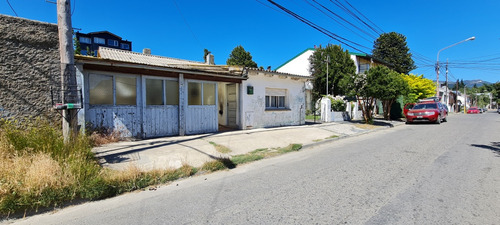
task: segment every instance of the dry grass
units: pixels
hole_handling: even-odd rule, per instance
[[[361,129],[365,129],[369,130],[378,128],[380,127],[372,124],[355,124],[356,127]]]
[[[216,151],[224,154],[228,154],[228,153],[232,152],[232,150],[225,146],[217,144],[218,143],[212,142],[208,142],[215,147]]]

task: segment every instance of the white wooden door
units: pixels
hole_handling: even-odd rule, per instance
[[[195,134],[216,132],[218,129],[217,98],[217,83],[215,82],[200,81],[188,80],[186,85],[187,89],[186,96],[187,103],[186,118],[186,134]]]

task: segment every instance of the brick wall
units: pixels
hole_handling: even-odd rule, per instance
[[[51,24],[43,22],[29,20],[10,16],[0,15],[0,118],[18,119],[22,120],[28,117],[44,117],[54,121],[62,119],[58,113],[51,109],[51,95],[50,88],[60,88],[60,74],[58,34],[58,29],[56,24]]]

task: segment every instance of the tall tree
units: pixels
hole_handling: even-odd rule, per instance
[[[229,57],[226,62],[227,65],[235,65],[248,67],[253,68],[257,68],[257,63],[253,61],[250,52],[245,51],[245,49],[240,45],[236,47],[235,47],[230,54]]]
[[[412,54],[409,52],[410,50],[407,45],[406,38],[404,35],[394,32],[380,34],[382,35],[375,41],[372,53],[374,58],[382,61],[386,63],[392,69],[399,73],[408,74],[411,70],[416,69],[416,67],[412,58]]]
[[[311,66],[310,71],[314,78],[313,95],[313,99],[318,99],[323,95],[331,94],[334,95],[345,95],[347,92],[348,78],[354,75],[356,71],[356,68],[353,60],[351,59],[348,50],[344,51],[340,46],[330,44],[325,48],[319,47],[309,59]],[[327,65],[328,67],[328,75],[327,72]],[[327,82],[327,75],[328,77],[328,85]]]

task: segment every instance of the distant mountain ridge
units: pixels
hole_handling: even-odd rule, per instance
[[[475,85],[478,87],[480,87],[486,84],[489,85],[494,84],[492,83],[487,81],[483,81],[483,80],[478,79],[476,80],[465,80],[463,81],[466,86],[466,87],[471,88]],[[449,81],[449,86],[454,86],[456,83],[456,81]],[[446,83],[444,81],[440,81],[441,85],[442,84]],[[435,80],[434,81],[435,83]]]

